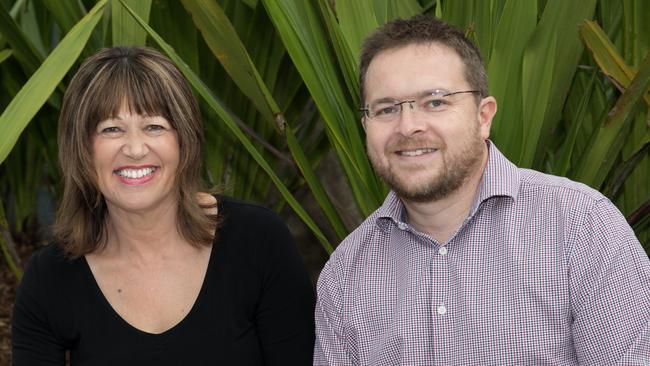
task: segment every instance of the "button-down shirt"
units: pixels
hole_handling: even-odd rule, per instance
[[[395,193],[390,193],[383,204],[340,244],[322,271],[319,279],[316,315],[317,338],[314,363],[320,365],[650,365],[650,261],[623,216],[607,198],[587,186],[566,179],[516,167],[501,154],[493,144],[489,144],[489,159],[468,217],[447,243],[438,243],[431,237],[414,229],[408,222],[404,206]]]

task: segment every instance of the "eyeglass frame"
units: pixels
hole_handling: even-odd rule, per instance
[[[438,96],[442,97],[446,97],[459,94],[470,93],[482,93],[478,90],[468,90],[452,92],[449,92],[443,89],[436,89],[422,93],[422,97],[432,95],[436,92],[446,92]],[[408,103],[412,110],[414,109],[413,104],[418,100],[400,100],[396,99],[390,101],[393,102],[392,106],[399,107],[399,114],[401,115],[403,108],[403,104]],[[364,117],[370,120],[376,119],[376,115],[370,118],[370,104],[366,104],[366,107],[359,107],[359,111],[363,113]],[[390,99],[388,98],[381,98],[384,99]]]

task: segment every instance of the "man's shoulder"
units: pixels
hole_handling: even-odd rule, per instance
[[[520,179],[519,196],[528,195],[550,197],[556,198],[556,202],[571,201],[580,201],[586,204],[591,205],[601,201],[609,201],[602,193],[583,183],[572,180],[568,178],[540,172],[535,170],[520,168]]]
[[[372,250],[374,245],[379,245],[376,237],[386,234],[378,224],[378,220],[389,220],[381,217],[379,208],[370,215],[345,238],[336,248],[330,257],[330,260],[347,262]]]

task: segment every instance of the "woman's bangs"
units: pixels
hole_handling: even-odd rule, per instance
[[[164,96],[161,92],[161,85],[152,85],[151,78],[147,77],[146,70],[140,70],[129,68],[116,70],[114,68],[105,74],[96,86],[94,95],[89,96],[95,107],[89,113],[91,118],[89,122],[95,125],[101,121],[119,116],[125,106],[127,113],[150,116],[161,116],[170,119]]]

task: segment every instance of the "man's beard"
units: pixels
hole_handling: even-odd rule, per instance
[[[409,183],[408,171],[402,170],[401,175],[393,170],[388,162],[384,167],[377,157],[369,152],[369,157],[376,172],[380,177],[398,196],[404,200],[416,202],[433,202],[447,197],[460,188],[467,179],[478,167],[482,159],[482,150],[486,144],[480,137],[476,128],[462,143],[455,152],[446,151],[447,155],[442,154],[442,151],[438,150],[433,154],[441,154],[441,163],[435,175],[426,178],[426,181],[416,185]],[[394,153],[396,146],[432,146],[423,139],[413,139],[403,138],[390,144],[388,148],[384,150],[384,154]],[[419,167],[419,169],[426,169],[426,167]]]

